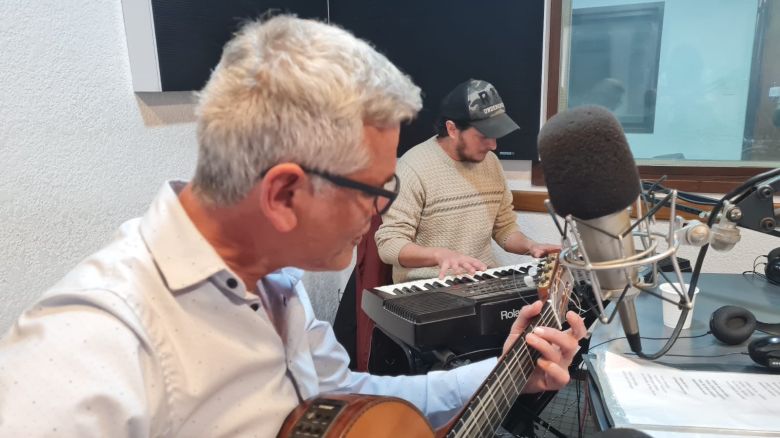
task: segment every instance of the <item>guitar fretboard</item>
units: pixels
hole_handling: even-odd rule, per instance
[[[469,403],[458,420],[446,436],[451,437],[492,437],[511,407],[518,398],[535,368],[536,360],[540,357],[540,353],[536,350],[527,346],[525,342],[525,336],[537,326],[561,328],[561,324],[549,303],[545,303],[541,313],[529,325],[521,337],[499,361],[494,369]]]

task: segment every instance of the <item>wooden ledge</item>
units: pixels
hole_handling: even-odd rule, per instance
[[[513,206],[516,211],[527,212],[535,212],[548,213],[543,203],[548,197],[547,191],[512,190],[513,200]],[[663,208],[656,213],[656,219],[661,220],[669,220],[669,208]],[[677,211],[678,215],[688,220],[693,219],[700,219],[696,215],[689,213]],[[695,206],[678,199],[679,204]]]

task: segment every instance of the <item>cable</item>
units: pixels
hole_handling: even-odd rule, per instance
[[[607,340],[595,345],[588,348],[588,352],[604,344],[615,341],[615,340],[626,339],[625,335]],[[690,336],[679,336],[678,339],[690,339],[703,337],[712,334],[711,330],[706,332],[706,333],[698,335]],[[640,339],[647,340],[667,340],[671,338],[667,337],[640,337]]]
[[[779,284],[777,282],[769,278],[764,274],[757,270],[763,265],[766,270],[767,262],[758,263],[758,260],[763,257],[768,259],[768,255],[758,255],[754,260],[752,270],[747,270],[742,272],[743,277],[747,278],[748,273],[753,276],[758,277],[769,283],[774,284]]]
[[[727,353],[716,355],[694,355],[672,354],[667,354],[667,356],[677,357],[694,358],[709,358],[722,357],[734,355],[748,355],[748,353],[743,351],[744,352],[737,352]],[[630,352],[626,354],[631,354]]]
[[[690,203],[698,205],[714,206],[717,205],[718,200],[711,198],[691,193],[678,191],[678,198]],[[672,191],[659,183],[667,178],[664,176],[656,182],[646,181],[642,181],[642,186],[647,194],[652,196],[656,192],[666,194],[670,193]]]
[[[474,356],[487,353],[502,353],[502,348],[494,347],[496,348],[489,348],[477,350],[472,351],[451,356],[443,364],[441,369],[449,369],[450,365],[455,361],[467,359]]]

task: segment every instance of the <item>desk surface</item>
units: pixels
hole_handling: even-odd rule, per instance
[[[774,323],[780,322],[780,288],[757,276],[750,274],[701,274],[698,283],[700,292],[697,296],[693,312],[693,320],[690,328],[681,331],[680,337],[668,353],[654,362],[662,363],[684,369],[742,372],[766,372],[765,368],[754,363],[747,354],[747,346],[751,339],[765,335],[760,332],[754,333],[753,337],[739,345],[731,346],[722,344],[711,335],[690,339],[683,337],[700,335],[709,331],[709,320],[713,311],[724,305],[734,305],[743,307],[751,311],[759,321]],[[652,354],[660,349],[673,330],[663,325],[661,300],[649,294],[640,294],[636,300],[637,314],[641,337],[665,338],[661,340],[642,339],[642,350],[647,354]],[[592,352],[609,351],[620,354],[630,352],[628,344],[624,338],[596,346],[604,341],[625,336],[618,315],[611,324],[598,326],[593,333],[590,343]],[[674,355],[703,356],[710,357],[683,357]],[[687,281],[691,274],[683,274]]]
[[[750,310],[760,321],[773,323],[780,322],[780,288],[757,276],[749,274],[701,274],[698,286],[701,292],[697,295],[690,329],[682,330],[679,338],[667,354],[654,361],[681,369],[709,371],[754,372],[766,372],[766,368],[754,363],[747,354],[747,346],[751,340],[765,334],[758,332],[742,344],[731,346],[720,343],[711,334],[690,339],[684,337],[706,334],[709,330],[709,320],[713,311],[724,305],[736,305]],[[647,354],[652,354],[662,347],[673,330],[663,325],[661,300],[649,294],[639,294],[636,304],[641,337],[665,338],[661,340],[642,339],[642,349]],[[611,324],[597,326],[591,338],[591,353],[607,351],[621,354],[631,352],[617,316]],[[598,427],[603,430],[611,426],[597,387],[589,380],[590,403]],[[600,344],[615,337],[620,339]],[[691,274],[684,274],[687,281]]]

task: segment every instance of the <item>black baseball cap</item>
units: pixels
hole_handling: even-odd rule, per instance
[[[493,85],[485,81],[470,79],[458,85],[443,99],[440,110],[441,117],[461,122],[467,122],[488,138],[500,138],[520,128],[506,113],[504,104]]]

